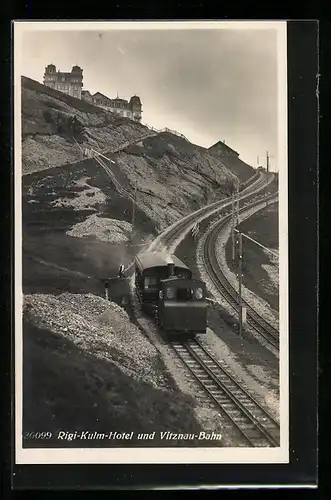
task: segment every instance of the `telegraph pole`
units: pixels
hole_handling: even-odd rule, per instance
[[[243,329],[243,324],[245,324],[247,320],[247,310],[246,306],[243,306],[242,290],[243,266],[243,236],[254,243],[261,247],[270,253],[278,259],[279,255],[266,247],[257,241],[247,235],[242,233],[238,229],[234,229],[238,236],[239,251],[238,266],[238,279],[239,283],[238,290],[238,300],[239,332],[239,336],[242,337]]]
[[[235,200],[234,197],[235,195],[234,186],[233,184],[232,195],[232,263],[234,266],[235,258],[235,244],[234,225],[234,218],[235,220],[234,213],[234,209],[235,203],[234,205]]]
[[[239,223],[239,183],[238,181],[237,188],[237,196],[236,213],[236,225],[238,229]]]
[[[238,233],[239,247],[239,264],[238,268],[239,278],[239,291],[238,289],[239,297],[239,336],[242,337],[243,324],[243,320],[242,299],[242,262],[243,258],[242,239],[242,235],[239,231]]]

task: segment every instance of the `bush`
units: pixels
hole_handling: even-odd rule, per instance
[[[64,136],[71,138],[73,137],[78,140],[82,140],[84,137],[84,125],[78,120],[76,116],[67,116],[61,113],[58,113],[55,120],[58,134]]]
[[[229,196],[231,196],[234,191],[235,193],[236,189],[235,182],[232,180],[228,180],[224,182],[223,182],[221,186],[222,191]]]
[[[52,115],[50,111],[49,110],[45,110],[43,113],[44,118],[47,124],[48,123],[54,123],[54,120]]]

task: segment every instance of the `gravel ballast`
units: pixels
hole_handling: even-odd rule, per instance
[[[104,204],[107,198],[105,194],[98,188],[85,185],[87,186],[85,190],[81,191],[73,198],[59,198],[51,202],[51,205],[55,208],[71,208],[76,211],[89,210],[96,210],[95,206],[100,204]]]
[[[75,237],[79,237],[94,236],[96,239],[110,243],[124,243],[129,241],[127,234],[131,233],[132,227],[131,223],[115,219],[110,219],[98,216],[97,214],[92,214],[83,222],[75,224],[70,230],[66,232],[67,235]]]
[[[157,351],[141,333],[137,327],[131,323],[127,313],[119,306],[103,298],[89,294],[85,295],[64,293],[58,296],[37,294],[24,296],[24,313],[28,313],[29,319],[36,325],[50,330],[72,341],[82,349],[93,355],[110,360],[128,374],[138,379],[142,379],[156,386],[165,386],[166,382],[161,373],[153,368],[158,359]]]

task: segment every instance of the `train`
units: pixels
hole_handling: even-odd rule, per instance
[[[175,337],[182,336],[193,337],[198,334],[205,334],[207,326],[207,314],[206,285],[202,280],[194,279],[191,269],[176,256],[172,254],[168,255],[163,252],[142,252],[135,257],[134,265],[136,294],[144,312],[154,318],[157,324],[168,337]]]

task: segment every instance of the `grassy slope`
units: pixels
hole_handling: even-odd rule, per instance
[[[108,150],[119,145],[128,139],[140,136],[148,130],[144,125],[128,120],[83,101],[54,90],[28,78],[22,77],[22,132],[23,174],[47,168],[76,162],[82,157],[77,142],[83,147],[96,147],[103,150]],[[66,126],[59,128],[59,120],[66,121],[70,117],[75,117],[85,129],[84,134],[73,134]]]
[[[105,113],[102,109],[87,102],[73,97],[65,94],[61,94],[61,100],[65,103],[85,113],[94,113],[102,115]],[[27,77],[22,76],[22,86],[23,90],[27,89],[41,93],[46,94],[55,99],[59,99],[59,92],[36,81]],[[27,100],[26,99],[22,102],[27,105],[25,109],[23,108],[23,112],[29,108]]]

